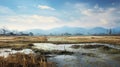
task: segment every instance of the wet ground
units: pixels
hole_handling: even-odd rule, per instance
[[[68,54],[64,54],[60,55],[52,54],[50,54],[54,56],[52,57],[51,57],[47,60],[51,61],[56,62],[58,67],[120,67],[120,60],[119,62],[120,54],[120,47],[118,46],[111,45],[107,44],[93,43],[76,44],[61,44],[57,45],[49,43],[37,43],[33,44],[36,45],[32,48],[35,48],[49,51],[58,50],[73,52],[72,56],[70,53],[70,55]]]
[[[28,54],[30,53],[34,53],[35,51],[33,50],[32,49],[38,49],[36,50],[40,50],[36,52],[42,53],[40,52],[43,51],[47,51],[47,55],[51,57],[48,58],[48,61],[51,61],[56,63],[58,67],[120,67],[120,46],[116,46],[109,44],[94,43],[90,43],[76,44],[59,44],[55,45],[57,44],[45,43],[34,43],[34,44],[31,49],[25,49],[16,51],[17,50],[8,49],[6,48],[0,49],[0,56],[5,56],[5,57],[12,53],[16,53],[19,52]],[[56,54],[59,52],[62,52],[58,54]],[[57,53],[55,52],[57,51]]]

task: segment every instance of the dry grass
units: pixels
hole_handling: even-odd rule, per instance
[[[59,43],[57,44],[62,43],[106,43],[116,45],[120,45],[120,36],[67,36],[69,37],[65,36],[61,36],[63,37],[57,36],[53,37],[48,37],[48,41],[55,43]]]
[[[15,48],[13,47],[17,48],[15,47],[20,48],[28,48],[29,47],[28,44],[38,42],[46,42],[47,40],[47,38],[43,36],[39,37],[31,36],[0,36],[0,48],[11,48],[11,47]]]
[[[28,44],[33,43],[42,43],[40,42],[45,43],[43,42],[47,43],[50,42],[48,43],[62,44],[62,43],[65,44],[71,43],[69,44],[74,43],[74,44],[77,43],[106,43],[116,45],[120,45],[120,36],[45,36],[47,37],[43,36],[0,36],[0,48],[9,48],[13,47],[22,48],[29,48]]]
[[[27,55],[25,54],[18,53],[16,54],[12,54],[7,57],[8,58],[0,57],[0,67],[56,67],[55,63],[51,62],[47,62],[47,61],[46,57],[42,56],[36,56],[32,54]]]
[[[42,36],[41,37],[31,36],[0,36],[0,42],[37,42],[37,41],[39,42],[42,41],[40,42],[45,41],[47,40],[46,37]]]

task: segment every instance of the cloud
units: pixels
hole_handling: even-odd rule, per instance
[[[59,23],[60,22],[62,21],[58,18],[53,16],[48,16],[34,15],[18,15],[16,16],[3,16],[5,17],[1,16],[0,17],[1,19],[5,19],[4,20],[0,20],[1,21],[1,25],[4,26],[6,26],[11,29],[23,30],[30,29],[38,28],[43,29],[50,29],[55,27],[60,26]],[[6,23],[7,24],[4,23],[5,21]]]
[[[57,27],[65,26],[80,27],[90,28],[93,27],[104,27],[108,28],[113,27],[120,26],[119,24],[120,18],[120,11],[119,7],[108,7],[104,8],[99,5],[89,6],[90,5],[85,3],[81,3],[83,4],[79,3],[74,4],[68,3],[62,6],[65,6],[60,8],[62,9],[59,9],[59,11],[49,6],[41,5],[39,5],[37,9],[32,7],[34,9],[30,9],[31,8],[29,7],[28,7],[29,9],[27,9],[25,14],[20,14],[24,12],[24,11],[20,13],[19,14],[19,9],[16,15],[9,15],[9,13],[13,12],[13,10],[7,7],[0,7],[3,10],[0,10],[2,14],[3,13],[8,15],[6,16],[1,15],[0,18],[0,25],[2,26],[6,26],[11,29],[24,30],[37,28],[40,29],[49,29]],[[23,6],[19,6],[19,8],[24,8]],[[38,9],[39,7],[41,10],[40,12]],[[55,10],[56,11],[51,11],[51,10]],[[35,14],[33,11],[36,11]],[[31,14],[26,14],[29,13]],[[31,12],[29,12],[30,10]],[[31,13],[32,11],[33,13]]]
[[[87,9],[86,10],[82,10],[81,13],[81,14],[85,15],[90,16],[92,15],[91,10]]]
[[[120,23],[120,22],[117,21],[120,21],[120,11],[119,13],[120,9],[117,7],[104,7],[106,8],[100,7],[100,6],[96,4],[95,6],[91,7],[90,8],[88,4],[82,4],[84,3],[80,4],[81,3],[77,4],[79,3],[75,4],[68,4],[72,6],[71,9],[72,11],[73,9],[72,13],[71,11],[67,11],[67,9],[65,13],[68,13],[63,16],[66,16],[68,14],[69,19],[70,18],[72,17],[72,19],[66,23],[65,24],[65,25],[75,27],[83,27],[87,28],[98,27],[104,27],[109,28],[113,27],[120,26],[120,25],[117,24]],[[70,13],[70,16],[69,14]]]
[[[43,10],[55,10],[55,9],[49,6],[43,5],[38,5],[38,9],[39,8]]]
[[[7,7],[3,6],[0,6],[0,14],[5,14],[9,15],[10,14],[14,14],[15,12],[11,9]]]

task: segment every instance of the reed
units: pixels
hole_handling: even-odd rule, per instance
[[[15,53],[17,54],[11,54],[7,57],[6,58],[2,57],[0,57],[0,67],[56,67],[56,64],[52,62],[47,62],[47,58],[46,57],[41,55],[37,56],[33,54],[28,54],[28,55],[20,53]]]

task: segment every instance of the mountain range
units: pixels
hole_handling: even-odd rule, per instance
[[[24,31],[25,32],[31,32],[36,35],[51,35],[49,34],[54,35],[59,35],[67,33],[70,34],[81,34],[85,35],[94,34],[108,34],[111,30],[111,34],[119,34],[120,32],[120,27],[117,27],[109,29],[101,27],[96,27],[88,29],[80,27],[74,27],[62,26],[64,27],[60,27],[47,30],[37,29],[32,29]]]

